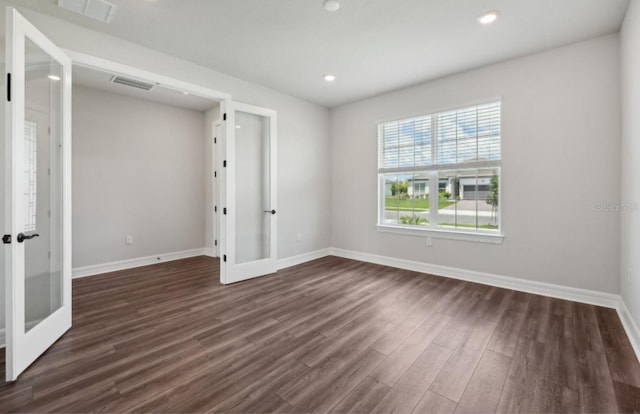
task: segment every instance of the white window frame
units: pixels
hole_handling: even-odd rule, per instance
[[[376,228],[378,232],[423,237],[448,239],[498,244],[502,244],[504,237],[502,219],[502,135],[500,143],[501,149],[501,157],[499,161],[481,161],[472,163],[450,164],[436,164],[426,167],[411,167],[404,169],[399,168],[393,171],[382,171],[378,167],[378,215]],[[496,167],[498,174],[499,196],[497,214],[498,230],[491,230],[479,229],[467,230],[459,228],[454,229],[438,226],[439,172],[444,171],[478,170]],[[437,206],[429,209],[429,226],[422,226],[399,224],[390,224],[384,223],[386,181],[386,175],[391,174],[417,174],[415,173],[428,174],[429,178],[429,200],[430,206]],[[431,117],[432,136],[431,149],[432,158],[437,160],[438,130],[437,117],[440,113],[493,103],[502,99],[493,99],[487,101],[458,107],[447,110],[442,110],[425,115],[418,115],[407,118],[402,118],[395,120],[390,120],[378,123],[378,141],[383,135],[383,124],[407,119],[420,118],[427,116]],[[378,159],[380,159],[380,144],[378,150]],[[502,123],[502,106],[500,110]],[[502,134],[502,124],[500,129]]]
[[[38,142],[37,135],[37,122],[25,121],[25,130],[24,134],[25,148],[24,147],[25,155],[25,179],[27,180],[26,191],[24,195],[25,199],[24,208],[25,219],[24,230],[26,232],[36,231],[37,217],[37,155],[37,146]]]

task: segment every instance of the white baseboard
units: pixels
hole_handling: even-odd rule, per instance
[[[620,297],[619,306],[618,304],[617,311],[620,319],[626,332],[630,342],[632,346],[639,361],[640,361],[640,330],[636,322],[631,315],[622,297]]]
[[[212,248],[202,248],[185,251],[169,253],[125,260],[112,262],[84,267],[74,268],[72,274],[72,278],[79,278],[143,266],[175,260],[203,255],[211,257],[216,257]],[[300,264],[330,255],[330,249],[326,248],[278,260],[278,269],[282,269]]]
[[[182,259],[192,257],[206,255],[207,253],[205,248],[188,250],[162,254],[118,261],[76,268],[72,269],[72,278],[79,278],[128,269],[159,263]]]
[[[279,259],[277,265],[279,270],[301,264],[327,256],[331,254],[331,248],[326,248],[306,253],[282,259]]]
[[[451,267],[431,264],[420,262],[341,249],[331,248],[332,254],[336,256],[420,272],[509,289],[557,298],[617,309],[620,299],[619,295],[611,294],[588,290],[498,275]]]
[[[219,257],[215,255],[214,250],[213,248],[204,248],[203,250],[203,254],[206,256],[216,258]]]

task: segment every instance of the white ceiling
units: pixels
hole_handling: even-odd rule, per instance
[[[618,31],[630,0],[340,0],[341,8],[335,13],[324,11],[321,0],[108,0],[119,6],[111,24],[103,24],[56,7],[57,0],[12,0],[17,4],[149,47],[244,79],[256,82],[329,107],[507,59]],[[500,20],[490,26],[482,26],[475,20],[481,13],[495,9],[501,12]],[[330,71],[339,77],[334,84],[326,84],[321,77]]]
[[[145,91],[140,89],[111,82],[113,75],[109,73],[86,68],[79,66],[74,66],[73,71],[73,84],[131,97],[173,106],[204,112],[214,107],[219,105],[219,103],[211,100],[192,95],[185,95],[180,91],[174,90],[161,86],[157,86],[149,91]]]

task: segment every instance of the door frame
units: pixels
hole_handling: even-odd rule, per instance
[[[220,106],[221,137],[214,149],[216,155],[212,162],[218,173],[216,183],[220,183],[214,195],[219,214],[212,220],[217,227],[214,233],[218,233],[218,240],[217,253],[221,260],[220,265],[220,282],[224,284],[231,283],[239,280],[231,280],[225,276],[226,267],[223,258],[228,245],[226,225],[226,216],[219,211],[226,206],[226,174],[223,162],[227,149],[227,139],[230,129],[225,115],[229,113],[229,109],[233,108],[240,109],[244,108],[248,111],[255,111],[266,116],[272,116],[277,123],[277,115],[276,111],[266,108],[238,102],[232,100],[232,95],[195,84],[135,67],[115,62],[81,52],[63,48],[64,52],[71,58],[73,64],[96,70],[109,72],[115,74],[156,83],[163,86],[204,98],[219,102]],[[275,148],[277,136],[277,127],[272,125],[272,162],[277,165],[277,152]],[[277,172],[275,171],[272,183],[276,195],[277,193]],[[277,240],[271,245],[277,262]],[[277,218],[274,218],[272,228],[277,229]],[[273,203],[278,203],[276,198]]]
[[[63,48],[64,52],[71,58],[73,64],[94,70],[106,72],[149,82],[192,95],[218,102],[220,106],[220,118],[213,121],[213,133],[216,133],[216,124],[220,123],[220,132],[222,136],[217,137],[217,144],[212,144],[212,168],[217,172],[217,176],[213,181],[214,186],[212,195],[213,205],[208,207],[213,211],[214,206],[221,208],[221,194],[224,188],[224,182],[221,178],[222,152],[225,131],[222,117],[233,95],[199,85],[131,66],[112,61],[77,51]],[[213,247],[213,255],[219,257],[221,249],[220,229],[223,224],[222,215],[213,212],[212,221],[212,240],[218,240],[218,245]],[[206,170],[206,174],[213,173]]]
[[[73,64],[96,70],[109,72],[115,75],[120,75],[150,82],[166,87],[221,103],[221,110],[224,103],[231,100],[232,96],[229,94],[188,82],[142,69],[112,61],[70,49],[61,48],[71,59]]]
[[[220,258],[221,244],[221,236],[220,229],[222,224],[221,217],[221,209],[220,205],[221,195],[221,189],[224,184],[223,179],[222,172],[220,168],[222,164],[222,147],[224,131],[224,124],[222,118],[222,113],[220,113],[220,117],[212,122],[213,140],[211,157],[212,161],[212,168],[214,171],[214,176],[211,189],[213,206],[212,210],[212,249],[214,257]]]

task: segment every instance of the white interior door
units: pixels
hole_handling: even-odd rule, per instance
[[[227,284],[277,272],[277,208],[276,111],[233,102],[226,102],[224,110],[226,117],[224,122],[225,136],[222,152],[225,157],[222,161],[223,178],[225,185],[222,202],[221,251],[221,282]]]
[[[6,59],[7,75],[5,193],[6,204],[4,237],[6,276],[6,380],[13,381],[71,326],[71,60],[13,8],[7,8]]]

